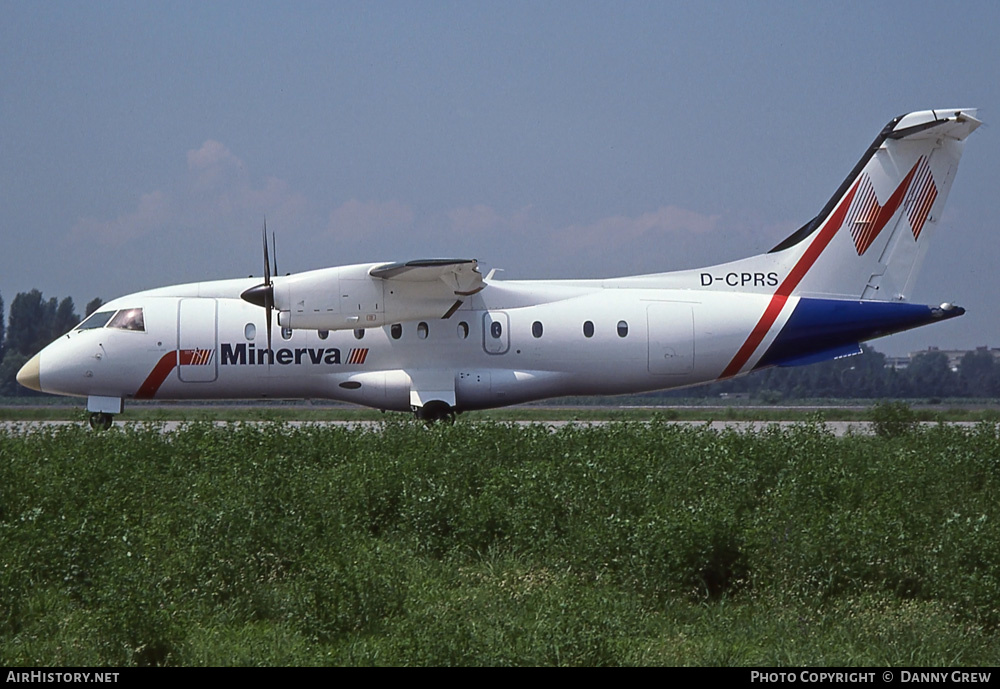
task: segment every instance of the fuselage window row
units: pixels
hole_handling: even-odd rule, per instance
[[[462,321],[457,324],[457,335],[459,339],[467,339],[470,333],[470,328],[468,322]],[[389,334],[391,338],[395,340],[401,339],[403,334],[403,324],[395,323],[390,326]],[[533,321],[531,328],[531,334],[536,339],[540,339],[544,332],[544,325],[539,321]],[[427,339],[429,335],[429,325],[425,322],[419,322],[417,326],[417,334],[419,339]],[[587,338],[592,338],[595,332],[595,326],[593,322],[588,320],[583,323],[583,335]],[[502,325],[495,321],[490,324],[490,335],[497,340],[502,336]],[[617,324],[617,335],[622,338],[627,337],[629,328],[628,323],[621,319]],[[255,327],[251,322],[245,326],[244,334],[247,340],[253,340],[256,334]],[[286,340],[291,339],[294,331],[290,328],[281,328],[281,337]],[[364,339],[366,328],[353,329],[354,337],[359,340]],[[322,340],[326,340],[330,335],[330,330],[317,330],[318,337]]]

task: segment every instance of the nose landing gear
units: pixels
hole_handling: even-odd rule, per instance
[[[107,430],[113,425],[113,415],[122,412],[124,407],[122,398],[116,397],[96,396],[92,395],[88,399],[87,411],[91,412],[89,418],[90,427],[96,430]]]
[[[92,412],[89,417],[89,423],[92,429],[97,430],[108,430],[113,424],[113,415],[109,413],[99,412]]]

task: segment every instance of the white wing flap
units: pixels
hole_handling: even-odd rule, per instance
[[[373,277],[385,280],[405,282],[434,282],[440,280],[457,296],[469,296],[482,290],[485,286],[482,275],[478,270],[478,263],[476,259],[428,259],[382,265],[372,268],[368,273]]]

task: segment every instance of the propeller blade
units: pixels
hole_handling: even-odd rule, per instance
[[[272,348],[272,309],[269,305],[266,309],[267,345],[268,349],[267,358],[268,365],[270,365],[271,357],[273,356],[271,352]]]
[[[268,248],[266,238],[266,218],[265,216],[262,234],[263,244],[264,268],[265,284],[270,284],[269,260],[268,253]]]
[[[267,340],[268,350],[271,351],[272,341],[272,324],[273,318],[272,313],[274,306],[274,288],[270,271],[270,262],[266,234],[266,218],[265,216],[262,234],[264,265],[264,282],[246,290],[241,294],[241,298],[248,302],[266,309]],[[275,257],[275,273],[277,272],[276,255]]]
[[[276,233],[272,232],[272,243],[273,265],[273,274],[276,278],[279,274],[278,269],[276,247],[276,243],[275,234]]]
[[[264,271],[265,279],[264,284],[266,288],[264,296],[266,315],[267,342],[268,348],[268,362],[270,362],[270,353],[272,346],[272,311],[274,303],[273,292],[273,286],[271,279],[266,232],[266,215],[263,221],[262,239],[263,245]]]

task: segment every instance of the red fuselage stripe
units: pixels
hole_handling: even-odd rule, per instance
[[[842,226],[862,178],[859,178],[824,224],[815,238],[778,288],[757,324],[740,349],[719,378],[729,378],[739,373],[770,330],[792,292],[828,245]],[[922,158],[915,164],[890,197],[884,207],[879,208],[871,230],[870,237],[866,238],[865,249],[881,231],[896,212],[901,204],[912,179],[921,163]],[[859,247],[859,254],[864,252]]]
[[[135,395],[135,399],[148,399],[152,398],[170,373],[174,369],[177,364],[177,351],[170,351],[163,355],[137,391]]]
[[[857,189],[859,182],[855,182],[851,189],[825,223],[815,239],[779,286],[758,322],[742,346],[721,375],[721,379],[732,377],[740,371],[760,344],[773,325],[785,304],[789,296],[821,254],[840,228]]]
[[[144,381],[135,395],[135,399],[150,399],[154,397],[159,388],[178,364],[183,365],[205,365],[211,362],[213,350],[185,349],[172,351],[164,354]]]

